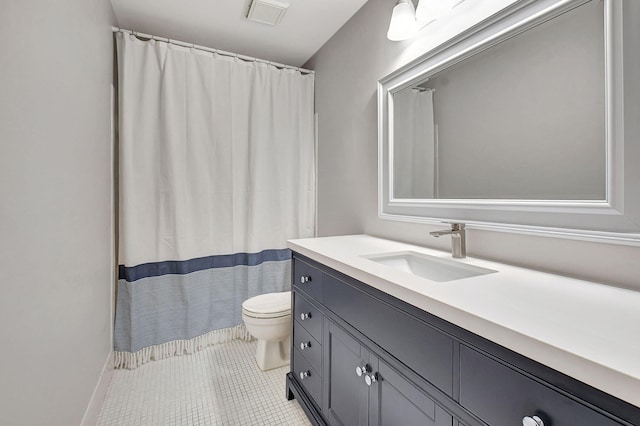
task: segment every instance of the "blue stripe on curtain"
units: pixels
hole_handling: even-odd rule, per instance
[[[119,352],[136,352],[144,348],[177,340],[189,340],[212,331],[242,325],[242,302],[253,296],[266,293],[288,291],[291,286],[291,263],[289,250],[266,250],[255,254],[240,253],[226,256],[213,256],[180,262],[162,262],[140,266],[169,264],[163,271],[180,271],[152,275],[160,269],[150,267],[151,275],[131,281],[120,278],[118,284],[114,338],[114,349]],[[191,268],[202,266],[206,262],[201,259],[209,259],[209,265],[216,265],[185,272]],[[126,268],[140,273],[145,269]]]
[[[238,266],[256,266],[264,262],[290,260],[292,252],[288,249],[269,249],[254,253],[239,253],[223,255],[217,255],[191,259],[183,261],[172,261],[154,262],[131,266],[119,265],[118,275],[119,279],[128,282],[133,282],[143,278],[155,277],[164,275],[175,274],[182,275],[207,269],[224,268]]]

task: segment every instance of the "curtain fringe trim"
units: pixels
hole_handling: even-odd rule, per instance
[[[146,363],[176,356],[194,353],[210,346],[234,340],[252,341],[253,337],[248,332],[243,324],[225,329],[214,330],[206,334],[187,340],[177,340],[147,347],[135,352],[114,352],[114,369],[135,369]]]

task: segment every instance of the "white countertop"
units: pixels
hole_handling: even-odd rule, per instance
[[[361,257],[366,255],[409,250],[451,260],[451,253],[364,235],[345,236],[288,240],[289,248],[419,308],[626,401],[640,408],[640,292],[632,291],[474,258],[456,259],[461,262],[496,270],[496,273],[446,282],[434,282]]]

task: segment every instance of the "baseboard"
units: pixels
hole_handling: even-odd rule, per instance
[[[112,350],[107,357],[99,378],[92,395],[87,408],[82,419],[81,426],[92,426],[96,424],[101,409],[106,397],[107,392],[114,370],[114,354]]]

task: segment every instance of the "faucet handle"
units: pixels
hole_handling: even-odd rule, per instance
[[[465,224],[458,222],[443,222],[451,225],[451,230],[434,231],[429,234],[435,237],[439,237],[443,235],[451,235],[452,251],[452,256],[455,258],[462,258],[466,257],[466,247]]]

